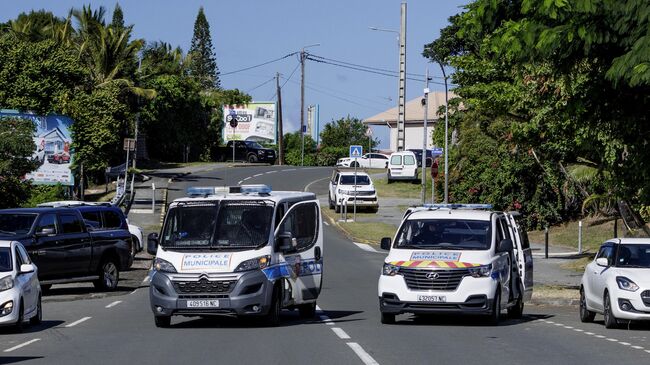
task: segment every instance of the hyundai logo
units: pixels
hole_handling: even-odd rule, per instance
[[[434,280],[439,278],[439,274],[436,272],[430,272],[426,274],[426,278],[430,280]]]

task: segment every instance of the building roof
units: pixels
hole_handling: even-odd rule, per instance
[[[422,123],[424,116],[424,109],[421,103],[422,96],[421,96],[406,102],[406,108],[405,123],[410,124],[417,124]],[[397,105],[395,107],[365,119],[362,122],[369,125],[386,125],[386,123],[396,124],[397,116]],[[437,111],[440,107],[445,105],[445,91],[435,91],[429,93],[428,112],[428,120],[434,120],[438,119]],[[456,94],[449,92],[447,97],[450,99],[456,97]]]

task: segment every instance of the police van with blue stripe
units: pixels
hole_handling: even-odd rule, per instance
[[[315,316],[317,298],[320,294],[323,271],[323,233],[319,202],[314,194],[305,192],[289,192],[273,191],[267,185],[243,185],[231,187],[210,187],[188,188],[188,197],[174,200],[167,211],[160,234],[153,233],[148,236],[147,251],[155,256],[150,283],[150,302],[157,327],[169,327],[173,315],[192,316],[255,316],[265,320],[268,325],[279,325],[281,309],[299,310],[301,317],[307,318]]]

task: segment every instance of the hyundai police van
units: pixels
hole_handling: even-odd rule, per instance
[[[408,209],[395,236],[382,239],[381,248],[390,251],[383,266],[378,285],[378,292],[382,324],[393,324],[397,315],[404,313],[425,314],[446,313],[479,314],[488,317],[493,324],[498,324],[502,310],[506,308],[510,317],[517,318],[522,316],[524,301],[530,300],[532,293],[532,257],[525,230],[521,230],[516,221],[518,214],[492,211],[490,205],[468,204],[436,204]]]
[[[264,318],[270,326],[279,324],[281,308],[298,309],[302,317],[314,317],[316,302],[321,290],[323,270],[323,234],[319,203],[313,193],[273,191],[266,185],[244,185],[233,187],[188,188],[188,197],[174,200],[167,211],[160,235],[153,233],[148,236],[148,252],[155,255],[150,285],[150,300],[156,326],[168,327],[173,315],[196,316],[224,315],[229,316],[256,316]]]

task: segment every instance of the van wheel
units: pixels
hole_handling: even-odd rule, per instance
[[[393,182],[391,178],[390,171],[387,175],[387,184],[391,184]]]
[[[337,204],[335,204],[335,213],[340,213],[341,209],[341,205]]]
[[[515,305],[509,308],[508,307],[507,313],[508,311],[508,317],[512,319],[521,319],[523,315],[524,303],[522,297],[519,297]]]
[[[116,265],[113,258],[109,258],[104,260],[100,266],[99,278],[93,282],[94,286],[98,289],[104,291],[112,291],[116,289],[118,285],[119,279],[119,271]]]
[[[300,317],[306,319],[310,319],[315,317],[316,311],[316,303],[308,303],[310,304],[306,304],[300,305],[298,306]]]
[[[381,323],[384,324],[395,324],[395,314],[383,313],[382,311],[381,316]]]
[[[617,328],[618,326],[618,321],[612,313],[610,297],[608,293],[605,293],[604,300],[604,319],[605,327],[609,329]]]
[[[254,154],[250,154],[248,157],[248,162],[250,163],[254,163],[258,162],[258,157]]]
[[[42,293],[46,293],[49,292],[52,286],[52,284],[42,284],[40,285]]]
[[[166,328],[170,327],[171,323],[171,316],[154,316],[154,320],[156,327],[162,328]]]
[[[266,324],[271,327],[275,327],[279,325],[280,321],[280,310],[281,312],[279,287],[276,287],[272,296],[272,300],[270,308],[268,313],[266,316]]]
[[[500,290],[498,287],[497,290],[495,294],[492,311],[490,315],[488,320],[490,324],[494,326],[498,326],[500,321],[501,309],[500,294]]]
[[[588,323],[593,322],[596,313],[588,310],[586,304],[586,298],[584,292],[584,288],[580,288],[580,318],[581,322],[586,323]]]
[[[33,325],[38,325],[42,323],[42,304],[41,295],[39,294],[37,305],[37,312],[35,316],[30,319],[30,324]]]
[[[335,205],[333,200],[332,200],[330,195],[328,193],[328,199],[329,209],[334,209],[334,205]]]

